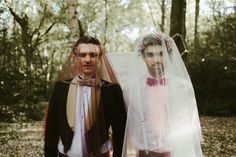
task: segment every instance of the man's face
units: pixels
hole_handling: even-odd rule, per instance
[[[160,45],[156,45],[152,46],[149,46],[145,49],[143,58],[146,63],[148,70],[151,76],[152,75],[154,77],[160,77],[162,76],[164,72],[163,63],[163,57],[162,46]]]
[[[76,49],[77,50],[76,57],[76,61],[78,69],[77,68],[79,75],[86,77],[94,77],[96,73],[97,67],[97,65],[100,59],[101,55],[101,54],[100,50],[98,46],[93,44],[79,44]]]

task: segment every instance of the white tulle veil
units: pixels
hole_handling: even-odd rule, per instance
[[[157,33],[149,34],[142,38],[138,46],[138,52],[130,55],[128,64],[126,66],[126,74],[122,76],[122,82],[124,98],[126,103],[128,113],[122,157],[140,157],[144,154],[148,154],[151,157],[202,157],[202,152],[200,142],[202,138],[198,112],[193,87],[189,76],[180,54],[175,44],[174,40],[164,33],[158,32]],[[155,58],[157,64],[153,66],[155,76],[150,75],[150,69],[148,70],[145,58],[146,48],[151,45],[152,46],[159,45],[161,48],[161,55],[151,54],[147,54],[151,57]]]

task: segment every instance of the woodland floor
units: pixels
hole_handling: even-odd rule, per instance
[[[14,123],[0,123],[0,157],[43,157],[43,134],[41,122]],[[236,117],[200,117],[201,121],[203,137],[202,147],[203,151],[205,157],[236,157]]]

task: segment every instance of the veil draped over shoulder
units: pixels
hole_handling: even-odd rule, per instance
[[[54,93],[56,89],[61,91],[62,87],[69,85],[68,90],[67,99],[65,107],[66,111],[66,119],[69,126],[73,131],[73,136],[71,140],[71,146],[67,147],[66,140],[60,137],[58,148],[59,152],[72,157],[77,156],[88,156],[92,157],[104,155],[105,157],[111,148],[111,144],[109,140],[106,123],[104,116],[104,108],[101,104],[102,100],[102,94],[101,89],[106,86],[114,84],[118,84],[118,81],[113,70],[109,61],[103,49],[100,44],[95,44],[99,49],[99,51],[93,47],[91,48],[91,52],[101,53],[102,54],[97,66],[96,73],[96,77],[86,78],[79,77],[78,68],[81,65],[77,63],[77,56],[73,50],[79,46],[75,44],[74,48],[73,48],[63,66],[56,79],[56,84],[54,88]],[[47,115],[49,117],[56,114],[56,111],[49,108]],[[94,82],[89,85],[81,85],[80,82],[88,83],[90,80]],[[58,96],[57,99],[62,100]],[[90,39],[90,37],[85,38],[90,40]],[[91,39],[92,41],[97,39]],[[47,124],[50,125],[55,125],[53,124]],[[61,87],[59,88],[55,88],[56,87]]]

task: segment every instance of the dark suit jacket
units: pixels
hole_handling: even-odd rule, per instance
[[[64,150],[67,152],[70,148],[72,141],[74,133],[70,127],[67,120],[66,111],[67,96],[69,88],[70,83],[61,82],[57,82],[54,87],[50,100],[47,114],[45,132],[45,143],[44,147],[45,157],[56,157],[59,153],[57,148],[60,137],[64,146]],[[103,80],[102,81],[101,92],[100,105],[102,106],[104,115],[106,133],[108,138],[108,130],[110,126],[112,127],[113,153],[113,157],[121,157],[124,136],[126,120],[127,117],[121,88],[118,84],[112,84]]]

